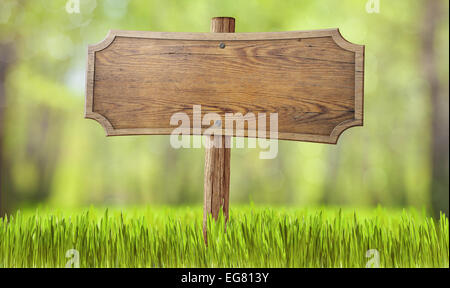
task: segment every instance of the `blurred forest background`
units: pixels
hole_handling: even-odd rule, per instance
[[[449,198],[449,0],[380,0],[380,13],[368,13],[366,9],[367,0],[286,0],[209,1],[205,0],[80,0],[80,13],[68,13],[65,8],[67,0],[0,0],[0,202],[2,212],[40,205],[62,208],[73,208],[91,205],[201,205],[203,197],[203,171],[204,151],[200,149],[173,150],[167,136],[106,137],[99,123],[84,119],[84,98],[87,45],[100,42],[111,29],[192,32],[209,32],[210,19],[215,16],[231,16],[236,18],[236,32],[258,32],[339,28],[346,40],[366,46],[365,107],[365,126],[344,132],[337,146],[280,141],[278,158],[271,160],[259,160],[259,149],[233,149],[231,159],[231,202],[276,205],[316,206],[323,205],[361,207],[377,206],[400,207],[412,206],[432,212],[445,211],[448,216]]]

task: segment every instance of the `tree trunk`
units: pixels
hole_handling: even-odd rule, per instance
[[[6,212],[6,196],[4,180],[5,180],[5,174],[3,153],[4,133],[4,117],[6,98],[6,90],[5,86],[6,74],[9,66],[12,61],[12,49],[11,45],[0,43],[0,218],[4,216]]]
[[[448,85],[441,85],[439,74],[435,43],[438,25],[444,12],[442,2],[437,0],[424,0],[424,18],[422,36],[422,62],[424,74],[429,85],[431,101],[431,165],[432,172],[431,187],[431,197],[433,212],[436,217],[439,217],[440,212],[444,212],[448,217],[449,209],[449,94]]]

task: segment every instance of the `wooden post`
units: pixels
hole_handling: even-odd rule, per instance
[[[229,217],[229,193],[230,171],[231,137],[229,136],[221,136],[221,143],[216,143],[221,145],[219,148],[215,147],[205,148],[204,193],[204,204],[203,231],[205,242],[207,244],[207,222],[208,214],[211,214],[216,221],[222,208],[226,223]],[[216,17],[211,20],[211,32],[218,33],[235,33],[235,19],[230,17]],[[205,136],[208,145],[212,145],[214,142],[214,136]]]

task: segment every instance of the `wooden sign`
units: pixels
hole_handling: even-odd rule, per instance
[[[246,33],[234,34],[235,20],[229,17],[215,17],[211,23],[211,33],[176,33],[121,31],[111,31],[103,42],[89,47],[88,56],[86,107],[86,117],[97,120],[110,135],[172,134],[175,127],[171,125],[171,116],[181,112],[194,119],[194,107],[201,107],[201,114],[216,113],[225,123],[228,115],[269,114],[276,113],[278,117],[277,139],[330,143],[336,143],[342,132],[350,127],[363,125],[364,46],[352,44],[343,39],[338,29],[266,33]],[[227,221],[229,213],[230,151],[231,136],[263,137],[255,130],[262,130],[273,139],[270,125],[258,127],[259,121],[253,125],[245,125],[231,131],[224,125],[218,128],[225,147],[206,146],[205,150],[203,231],[206,243],[207,215],[211,214],[216,220],[222,208]],[[187,128],[190,134],[201,134],[213,124],[204,126]],[[212,144],[215,140],[214,136],[207,136],[205,141]]]
[[[349,127],[363,125],[364,47],[350,43],[343,38],[337,29],[326,30],[260,33],[171,33],[157,32],[111,31],[104,41],[96,45],[89,46],[87,80],[86,117],[97,120],[105,128],[107,135],[170,135],[174,128],[170,123],[171,116],[178,112],[186,112],[191,118],[193,105],[201,105],[203,113],[215,112],[224,117],[225,113],[278,113],[278,139],[331,143],[336,143],[341,133]],[[248,136],[249,128],[245,127],[244,135]],[[235,132],[222,134],[236,136]],[[202,132],[209,127],[203,126]],[[192,130],[190,134],[199,134]]]

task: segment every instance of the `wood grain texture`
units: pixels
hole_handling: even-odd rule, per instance
[[[234,33],[235,31],[235,19],[232,17],[213,17],[211,21],[211,26],[210,31],[213,33]]]
[[[192,105],[202,105],[202,114],[214,112],[224,117],[225,113],[278,113],[278,139],[328,143],[335,144],[343,131],[351,127],[363,125],[364,64],[364,47],[350,43],[343,38],[337,28],[327,30],[257,33],[180,33],[121,31],[111,31],[104,41],[96,45],[89,46],[87,78],[86,117],[97,120],[105,129],[108,136],[117,135],[170,134],[175,127],[170,125],[170,117],[176,112],[185,112],[192,118]],[[223,131],[223,135],[234,136],[242,131]],[[234,21],[216,28],[231,27]],[[249,137],[248,127],[244,128],[244,136]],[[225,44],[224,49],[220,48],[221,43]],[[202,127],[202,133],[208,127]]]

